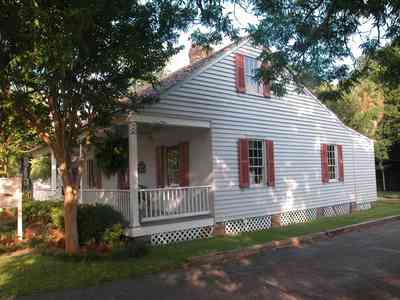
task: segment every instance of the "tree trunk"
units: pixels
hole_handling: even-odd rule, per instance
[[[383,191],[386,191],[386,185],[385,174],[384,167],[382,161],[379,162],[379,166],[382,176],[382,185]]]
[[[80,249],[79,245],[78,232],[77,213],[78,199],[78,190],[77,185],[70,182],[69,178],[63,178],[64,186],[64,212],[65,234],[65,249],[68,254],[79,254]],[[65,177],[69,175],[64,175]]]

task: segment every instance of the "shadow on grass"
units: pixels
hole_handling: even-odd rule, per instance
[[[400,202],[392,202],[380,201],[375,208],[348,216],[335,217],[319,219],[306,224],[299,224],[263,231],[254,232],[233,236],[213,238],[188,242],[157,248],[152,248],[147,256],[140,258],[134,258],[123,260],[98,260],[90,261],[71,259],[60,257],[39,255],[34,253],[15,257],[5,256],[0,256],[0,297],[19,295],[26,295],[74,287],[85,287],[116,279],[131,278],[145,274],[174,269],[183,265],[189,258],[219,251],[239,249],[257,244],[264,243],[274,240],[280,240],[303,235],[313,233],[383,217],[400,214]],[[234,290],[236,286],[228,280],[224,282]]]

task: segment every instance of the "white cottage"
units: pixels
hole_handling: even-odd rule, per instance
[[[160,93],[160,101],[126,117],[123,125],[119,124],[117,130],[129,139],[129,174],[121,174],[108,177],[101,173],[93,158],[89,156],[81,191],[81,202],[106,202],[119,209],[130,222],[127,234],[131,236],[150,236],[153,244],[210,236],[215,228],[230,233],[267,229],[274,223],[282,225],[315,219],[319,217],[350,213],[350,209],[367,209],[376,198],[376,190],[373,141],[345,126],[334,114],[309,92],[298,93],[294,86],[289,86],[285,97],[275,97],[266,84],[258,84],[254,77],[260,51],[254,48],[248,40],[241,40],[205,58],[195,47],[191,49],[192,61],[190,65],[170,75],[162,81],[160,90],[147,88],[141,93]]]

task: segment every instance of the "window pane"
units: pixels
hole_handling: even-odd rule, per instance
[[[258,69],[260,64],[259,63],[256,59],[245,56],[245,80],[246,90],[249,91],[259,93],[261,92],[261,84],[255,79],[256,75]]]
[[[249,166],[250,180],[251,184],[260,184],[263,182],[264,176],[264,164],[263,145],[263,141],[259,140],[250,140],[249,143]]]
[[[179,160],[180,162],[179,155],[180,157],[179,149],[178,147],[171,147],[167,149],[167,181],[168,185],[179,185]]]
[[[328,167],[329,179],[333,180],[337,178],[337,172],[338,168],[337,164],[336,145],[328,145]]]

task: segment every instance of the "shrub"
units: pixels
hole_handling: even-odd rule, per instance
[[[98,203],[94,205],[86,204],[80,204],[78,211],[78,224],[79,240],[80,244],[85,244],[93,240],[97,243],[101,242],[105,232],[115,224],[119,224],[126,225],[122,215],[111,207],[111,206]]]
[[[28,224],[39,223],[46,225],[52,224],[52,210],[54,209],[63,210],[63,202],[59,201],[34,201],[28,200],[23,202],[23,215],[24,223]]]
[[[123,234],[123,226],[119,223],[115,224],[111,227],[106,229],[103,235],[102,239],[104,243],[105,243],[113,248],[119,247],[123,245],[123,240],[122,242]]]
[[[53,206],[50,211],[51,223],[57,228],[61,230],[64,230],[64,210],[63,206]]]
[[[103,204],[97,204],[93,205],[87,204],[82,204],[78,206],[78,226],[79,240],[80,244],[85,244],[91,241],[97,243],[104,242],[115,248],[121,241],[121,237],[123,233],[123,226],[126,225],[122,215],[110,206]],[[59,201],[28,201],[23,201],[23,213],[24,221],[27,225],[38,224],[53,226],[60,230],[64,230],[64,211],[63,202]]]

